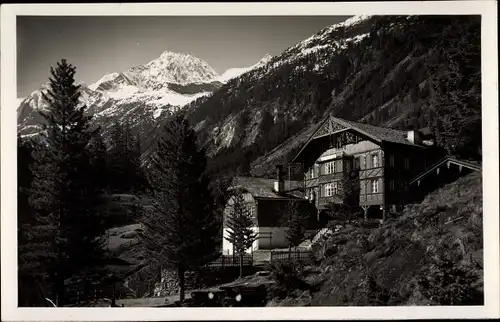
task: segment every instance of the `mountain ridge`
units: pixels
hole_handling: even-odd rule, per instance
[[[159,122],[170,114],[175,108],[182,107],[196,99],[216,91],[223,84],[217,79],[221,76],[205,61],[189,54],[165,51],[157,58],[147,63],[130,68],[126,71],[110,73],[103,76],[97,81],[89,85],[79,82],[81,89],[81,102],[87,105],[89,114],[94,115],[97,123],[106,129],[110,125],[106,123],[114,120],[131,124],[133,131],[148,137],[150,130],[144,130],[144,126],[150,128],[154,123]],[[44,121],[37,111],[46,109],[47,105],[43,98],[42,92],[46,93],[49,87],[49,82],[46,82],[24,99],[18,99],[18,132],[22,135],[35,135],[41,130],[40,126]]]

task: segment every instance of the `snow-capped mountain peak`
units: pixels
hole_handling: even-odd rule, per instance
[[[136,81],[140,82],[143,86],[151,89],[161,87],[167,83],[171,83],[184,85],[194,83],[208,83],[213,81],[219,76],[215,70],[205,61],[189,54],[177,53],[166,51],[157,58],[144,65],[137,66],[130,69],[128,72],[135,76]]]

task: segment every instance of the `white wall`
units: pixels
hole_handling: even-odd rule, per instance
[[[225,238],[228,234],[229,229],[224,227],[223,232],[223,240],[222,244],[223,244],[222,248],[223,254],[228,255],[232,255],[233,253],[233,244],[226,240],[226,238]],[[258,239],[253,242],[253,243],[252,247],[247,250],[246,253],[251,253],[253,249],[254,250],[258,249]],[[258,227],[253,227],[252,229],[257,233],[258,233],[259,229]]]
[[[284,248],[288,248],[288,242],[286,238],[286,232],[289,228],[281,227],[260,227],[259,232],[261,236],[258,241],[258,249],[265,249]],[[315,230],[307,230],[305,233],[306,237],[315,232]],[[269,238],[269,233],[272,233],[272,238]]]
[[[254,241],[252,248],[250,248],[245,252],[250,253],[256,250],[262,249],[266,250],[278,248],[288,248],[288,242],[286,238],[286,234],[287,228],[283,227],[253,227],[253,229],[258,235],[259,233],[261,237]],[[224,238],[223,241],[223,254],[228,255],[233,255],[233,245],[228,241]],[[306,230],[305,235],[307,237],[316,232],[316,230]],[[224,237],[227,236],[228,230],[227,228],[224,228]],[[269,238],[269,233],[272,233],[272,238]]]

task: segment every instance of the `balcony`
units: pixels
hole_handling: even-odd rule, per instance
[[[383,203],[383,193],[373,193],[371,194],[361,194],[360,197],[360,204],[361,206],[370,205],[382,205]]]
[[[305,188],[309,188],[316,187],[322,184],[334,181],[335,180],[343,179],[345,174],[344,172],[336,172],[329,174],[321,175],[317,177],[310,179],[306,179],[305,182]]]
[[[360,170],[359,176],[361,180],[362,179],[373,178],[380,177],[384,176],[384,168],[382,167],[377,167],[375,168],[371,168]]]

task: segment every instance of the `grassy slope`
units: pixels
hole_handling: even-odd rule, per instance
[[[320,259],[317,267],[310,267],[307,280],[322,284],[315,292],[300,292],[283,300],[275,299],[268,304],[274,306],[317,305],[361,305],[468,305],[481,304],[483,300],[483,247],[482,224],[482,186],[480,173],[472,173],[428,195],[422,203],[408,206],[400,217],[389,220],[378,228],[348,227],[329,238],[316,252]]]

